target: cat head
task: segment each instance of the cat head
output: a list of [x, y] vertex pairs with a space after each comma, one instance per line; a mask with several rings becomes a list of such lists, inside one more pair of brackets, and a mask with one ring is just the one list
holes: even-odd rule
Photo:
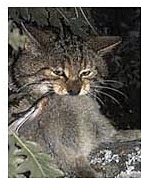
[[20, 83], [20, 90], [27, 89], [30, 94], [39, 96], [44, 94], [53, 92], [59, 95], [84, 95], [90, 93], [92, 85], [96, 82], [101, 82], [108, 72], [106, 63], [102, 57], [105, 53], [112, 49], [121, 42], [121, 38], [118, 36], [90, 36], [82, 39], [77, 36], [69, 36], [65, 39], [60, 39], [59, 36], [51, 32], [51, 30], [44, 30], [36, 29], [32, 27], [28, 27], [22, 24], [22, 28], [26, 38], [25, 48], [22, 52], [22, 57], [17, 61], [15, 69], [16, 80]]

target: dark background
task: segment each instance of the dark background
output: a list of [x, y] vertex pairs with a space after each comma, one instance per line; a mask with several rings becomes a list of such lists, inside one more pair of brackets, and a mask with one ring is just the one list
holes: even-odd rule
[[[118, 81], [123, 83], [125, 85], [119, 85], [115, 84], [109, 87], [114, 87], [119, 90], [125, 93], [128, 97], [128, 99], [117, 93], [112, 92], [108, 91], [108, 93], [115, 97], [120, 103], [120, 105], [117, 104], [112, 100], [108, 97], [102, 96], [104, 103], [105, 101], [106, 106], [102, 106], [101, 112], [111, 119], [116, 129], [140, 129], [141, 125], [141, 8], [137, 7], [135, 8], [125, 7], [97, 8], [99, 7], [87, 8], [76, 8], [72, 7], [68, 8], [34, 8], [30, 7], [26, 8], [18, 8], [8, 8], [9, 20], [13, 20], [17, 23], [23, 22], [47, 28], [48, 27], [53, 27], [58, 31], [60, 35], [63, 34], [64, 27], [70, 31], [71, 29], [72, 34], [83, 36], [91, 34], [108, 35], [118, 35], [122, 37], [122, 43], [120, 47], [105, 57], [109, 68], [109, 75], [108, 79]], [[13, 93], [10, 90], [9, 94]], [[62, 27], [62, 22], [64, 26]]]

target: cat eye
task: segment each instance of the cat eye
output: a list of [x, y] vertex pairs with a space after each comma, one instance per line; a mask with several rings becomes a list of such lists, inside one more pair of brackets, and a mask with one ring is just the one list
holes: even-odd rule
[[58, 70], [53, 70], [53, 73], [56, 75], [60, 76], [64, 76], [65, 74], [63, 70], [61, 69], [56, 69]]
[[88, 70], [84, 70], [80, 72], [80, 76], [89, 76], [91, 74], [91, 70], [89, 68]]

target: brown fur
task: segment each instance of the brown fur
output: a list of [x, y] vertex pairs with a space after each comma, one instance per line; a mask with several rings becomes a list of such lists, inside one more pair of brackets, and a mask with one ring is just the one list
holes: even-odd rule
[[[19, 86], [20, 91], [26, 91], [35, 101], [33, 105], [30, 100], [29, 100], [34, 109], [34, 113], [29, 115], [28, 121], [24, 120], [23, 124], [18, 131], [20, 136], [23, 136], [33, 141], [40, 143], [45, 151], [53, 156], [59, 167], [67, 173], [69, 173], [78, 177], [98, 177], [97, 173], [91, 168], [88, 159], [90, 152], [97, 147], [100, 142], [115, 141], [116, 131], [110, 123], [99, 111], [99, 106], [97, 102], [89, 96], [92, 94], [92, 86], [102, 81], [107, 74], [107, 67], [105, 62], [101, 56], [101, 48], [103, 52], [107, 50], [103, 48], [104, 40], [98, 37], [94, 42], [102, 40], [101, 44], [94, 44], [96, 47], [95, 51], [92, 43], [90, 47], [91, 40], [84, 41], [82, 39], [75, 36], [69, 36], [67, 39], [63, 40], [51, 38], [51, 32], [46, 31], [46, 32], [30, 27], [27, 28], [22, 24], [27, 41], [25, 45], [26, 50], [23, 50], [22, 55], [14, 65], [14, 76]], [[121, 43], [117, 36], [115, 41], [115, 37], [109, 37], [107, 45], [105, 41], [105, 48]], [[16, 127], [17, 123], [21, 122], [24, 117], [23, 115], [21, 119], [15, 120], [10, 128]], [[17, 110], [19, 114], [20, 109], [18, 105]], [[118, 139], [122, 139], [121, 135]]]

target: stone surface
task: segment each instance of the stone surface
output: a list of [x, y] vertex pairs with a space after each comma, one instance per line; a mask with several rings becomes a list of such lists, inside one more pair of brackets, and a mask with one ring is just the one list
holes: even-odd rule
[[91, 154], [90, 161], [93, 168], [98, 172], [104, 172], [103, 177], [110, 178], [140, 178], [141, 176], [141, 145], [140, 141], [133, 141], [131, 142], [126, 142], [118, 143], [120, 142], [112, 143], [105, 143], [100, 145], [100, 147]]

